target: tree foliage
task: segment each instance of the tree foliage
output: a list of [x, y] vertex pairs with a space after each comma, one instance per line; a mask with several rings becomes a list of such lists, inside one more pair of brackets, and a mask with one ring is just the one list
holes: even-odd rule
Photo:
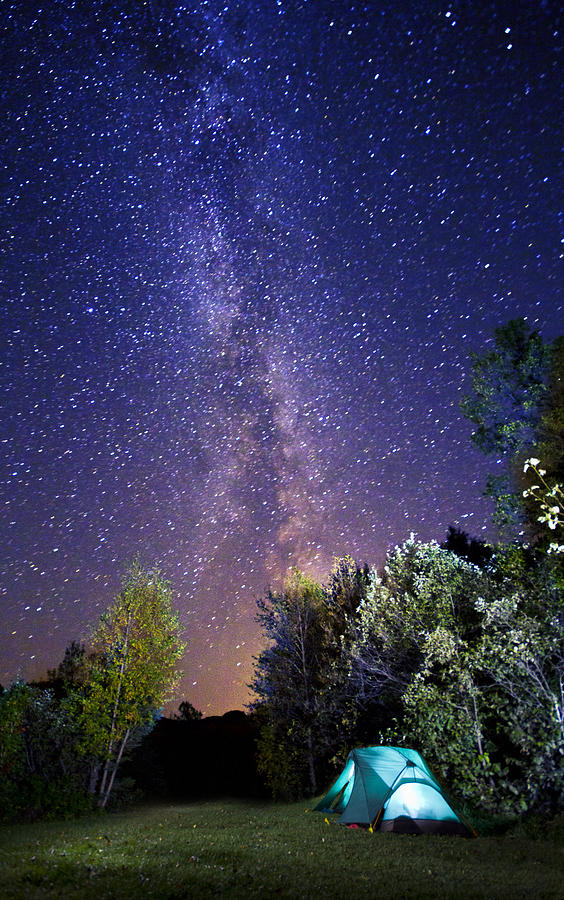
[[465, 398], [462, 405], [463, 411], [476, 426], [472, 439], [478, 448], [486, 453], [508, 454], [511, 458], [524, 448], [534, 445], [537, 439], [542, 407], [546, 398], [548, 377], [551, 354], [538, 333], [529, 329], [524, 319], [516, 319], [495, 330], [494, 347], [482, 354], [473, 354], [472, 382], [473, 394]]
[[[401, 724], [405, 711], [405, 695], [415, 679], [420, 679], [433, 660], [438, 674], [438, 663], [456, 655], [474, 638], [477, 621], [474, 605], [480, 579], [480, 570], [457, 555], [442, 549], [435, 543], [425, 544], [417, 541], [412, 537], [389, 555], [381, 577], [374, 572], [370, 590], [359, 612], [350, 654], [350, 672], [359, 704], [370, 711], [370, 720], [381, 733], [386, 733], [393, 718]], [[435, 679], [439, 691], [441, 678]]]
[[56, 668], [48, 671], [48, 680], [60, 693], [67, 694], [74, 689], [84, 684], [88, 677], [90, 662], [88, 658], [86, 648], [83, 643], [73, 640], [66, 648], [62, 660]]
[[0, 784], [0, 805], [4, 816], [65, 814], [86, 808], [94, 797], [100, 806], [105, 806], [113, 788], [117, 771], [125, 751], [151, 727], [178, 676], [177, 663], [183, 650], [178, 619], [171, 606], [170, 588], [158, 572], [134, 563], [128, 571], [120, 594], [100, 619], [88, 647], [74, 641], [68, 646], [63, 659], [57, 668], [49, 672], [49, 681], [40, 685], [29, 685], [19, 681], [0, 693], [0, 769], [4, 776]]
[[322, 585], [295, 569], [291, 570], [280, 593], [269, 592], [266, 598], [259, 600], [257, 620], [261, 625], [269, 644], [256, 660], [254, 681], [251, 686], [257, 696], [261, 726], [258, 753], [259, 767], [274, 795], [289, 798], [314, 793], [330, 770], [330, 760], [336, 755], [346, 755], [347, 744], [354, 729], [356, 706], [351, 701], [345, 649], [350, 641], [352, 621], [367, 590], [369, 575], [367, 567], [361, 569], [350, 556], [335, 560], [326, 585]]
[[513, 547], [506, 549], [498, 548], [491, 572], [489, 592], [477, 605], [482, 617], [482, 636], [475, 655], [483, 680], [482, 702], [489, 717], [493, 748], [497, 749], [495, 772], [497, 782], [507, 794], [497, 802], [520, 810], [557, 808], [564, 798], [564, 731], [563, 727], [564, 677], [564, 619], [562, 605], [561, 562], [544, 554]]
[[101, 617], [92, 639], [93, 654], [87, 686], [81, 698], [82, 752], [96, 761], [90, 789], [98, 797], [101, 807], [106, 805], [126, 746], [150, 727], [179, 676], [177, 664], [184, 649], [180, 636], [178, 616], [172, 609], [170, 587], [157, 570], [148, 570], [135, 561], [128, 571], [122, 590], [113, 603]]
[[483, 541], [471, 537], [465, 532], [452, 526], [449, 526], [447, 537], [444, 542], [439, 546], [443, 549], [451, 551], [465, 560], [482, 568], [486, 566], [492, 557], [493, 552], [492, 548]]
[[496, 501], [496, 523], [509, 531], [522, 515], [520, 477], [524, 455], [537, 445], [544, 435], [541, 423], [557, 393], [555, 388], [549, 389], [554, 358], [554, 349], [544, 343], [538, 332], [529, 329], [524, 319], [515, 319], [494, 331], [494, 347], [481, 354], [472, 354], [472, 393], [464, 398], [461, 405], [462, 411], [476, 427], [472, 439], [476, 446], [487, 455], [496, 455], [502, 464], [502, 474], [489, 476], [485, 493]]
[[21, 815], [30, 817], [64, 815], [81, 811], [89, 806], [83, 788], [86, 769], [85, 762], [77, 753], [78, 728], [71, 709], [65, 699], [58, 697], [52, 688], [30, 685], [18, 680], [0, 694], [0, 770], [3, 776], [0, 782], [0, 818], [8, 820]]
[[535, 455], [542, 459], [550, 479], [555, 482], [564, 483], [564, 336], [559, 336], [550, 347], [551, 361], [548, 382], [548, 388], [539, 430], [539, 441], [535, 448]]
[[[314, 728], [320, 679], [324, 664], [325, 628], [326, 613], [321, 585], [298, 570], [292, 569], [285, 580], [282, 591], [275, 593], [270, 591], [267, 597], [258, 601], [257, 620], [264, 630], [269, 645], [256, 660], [254, 681], [252, 687], [259, 701], [265, 705], [267, 721], [263, 730], [259, 764], [275, 796], [307, 790], [314, 794], [317, 786], [314, 740]], [[299, 775], [299, 787], [289, 789], [287, 776], [281, 783], [280, 776], [284, 765], [294, 767]], [[278, 762], [272, 752], [273, 746], [278, 749]]]
[[553, 481], [550, 485], [546, 480], [547, 473], [537, 458], [532, 457], [525, 461], [523, 469], [524, 473], [531, 472], [535, 481], [522, 491], [525, 498], [531, 498], [536, 508], [537, 520], [548, 539], [548, 553], [564, 553], [564, 484]]
[[403, 692], [422, 663], [426, 641], [436, 630], [447, 629], [463, 638], [470, 633], [476, 618], [473, 607], [480, 571], [460, 557], [441, 548], [435, 543], [426, 544], [418, 542], [413, 536], [389, 555], [381, 577], [374, 575], [369, 593], [360, 610], [351, 654], [359, 695], [363, 701], [376, 701]]
[[564, 625], [558, 564], [545, 555], [514, 548], [496, 551], [486, 569], [478, 568], [434, 544], [423, 544], [411, 539], [393, 551], [382, 573], [361, 608], [349, 666], [362, 704], [380, 708], [380, 721], [388, 721], [382, 739], [418, 747], [458, 794], [482, 809], [510, 812], [555, 807], [562, 801], [564, 788], [563, 746]]
[[434, 542], [419, 542], [413, 536], [389, 553], [381, 573], [357, 567], [351, 558], [338, 559], [324, 587], [294, 569], [280, 592], [260, 601], [258, 617], [269, 639], [269, 647], [258, 657], [253, 686], [259, 698], [257, 713], [260, 723], [259, 766], [276, 797], [292, 797], [315, 792], [322, 778], [329, 779], [331, 763], [338, 764], [351, 746], [360, 742], [402, 744], [419, 748], [456, 794], [483, 811], [512, 812], [555, 809], [564, 798], [563, 733], [564, 647], [561, 558], [518, 546], [477, 548], [480, 566]]
[[[452, 527], [443, 546], [410, 539], [389, 553], [382, 572], [359, 568], [349, 557], [338, 561], [323, 588], [295, 571], [280, 593], [260, 602], [258, 618], [270, 643], [257, 660], [254, 684], [263, 718], [259, 763], [280, 796], [314, 790], [328, 764], [356, 742], [382, 740], [413, 745], [422, 751], [457, 793], [483, 810], [516, 811], [553, 808], [562, 802], [564, 789], [563, 672], [564, 646], [562, 600], [563, 579], [561, 530], [564, 517], [564, 338], [549, 345], [520, 318], [496, 330], [492, 348], [473, 358], [472, 395], [464, 399], [463, 410], [475, 426], [473, 441], [484, 453], [496, 455], [504, 474], [489, 480], [487, 492], [496, 500], [495, 520], [501, 525], [515, 525], [528, 523], [531, 547], [514, 543], [492, 547]], [[536, 481], [523, 481], [523, 464], [529, 456], [527, 471]]]
[[[25, 770], [25, 716], [30, 703], [32, 690], [25, 682], [18, 681], [0, 693], [0, 770], [3, 775], [3, 780], [15, 782], [21, 772]], [[5, 789], [6, 783], [1, 786]]]

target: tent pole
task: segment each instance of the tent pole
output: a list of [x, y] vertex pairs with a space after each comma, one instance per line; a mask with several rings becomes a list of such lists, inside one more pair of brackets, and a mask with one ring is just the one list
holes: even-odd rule
[[385, 805], [391, 794], [396, 783], [403, 773], [408, 767], [407, 761], [402, 770], [399, 772], [389, 788], [383, 800], [380, 808], [375, 819], [370, 827], [371, 832], [373, 832], [378, 822], [380, 817], [383, 812]]

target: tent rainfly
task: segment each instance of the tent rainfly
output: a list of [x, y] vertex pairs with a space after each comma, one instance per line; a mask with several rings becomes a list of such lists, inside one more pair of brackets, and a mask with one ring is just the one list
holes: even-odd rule
[[420, 754], [416, 750], [394, 747], [374, 746], [351, 751], [341, 774], [315, 809], [321, 812], [339, 814], [338, 822], [347, 825], [366, 825], [374, 830], [413, 834], [422, 833], [471, 835], [471, 832], [454, 811], [445, 797], [439, 784]]

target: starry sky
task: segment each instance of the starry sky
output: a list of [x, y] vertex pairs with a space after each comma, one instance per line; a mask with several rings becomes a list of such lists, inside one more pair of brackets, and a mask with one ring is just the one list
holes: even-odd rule
[[459, 414], [459, 399], [469, 388], [470, 352], [487, 347], [495, 327], [520, 314], [548, 340], [564, 330], [560, 277], [561, 22], [558, 4], [547, 2], [343, 2], [339, 0], [120, 0], [8, 0], [3, 11], [0, 65], [2, 124], [0, 132], [0, 388], [0, 682], [38, 677], [57, 664], [70, 640], [81, 638], [117, 592], [127, 563], [138, 553], [169, 577], [188, 641], [183, 678], [172, 706], [186, 698], [208, 715], [243, 706], [261, 636], [253, 620], [256, 599], [293, 564], [324, 580], [335, 556], [350, 552], [359, 562], [382, 563], [386, 550], [413, 532], [423, 540], [443, 540], [451, 523], [478, 537], [490, 536], [490, 506], [481, 496], [488, 464], [470, 445], [471, 426]]

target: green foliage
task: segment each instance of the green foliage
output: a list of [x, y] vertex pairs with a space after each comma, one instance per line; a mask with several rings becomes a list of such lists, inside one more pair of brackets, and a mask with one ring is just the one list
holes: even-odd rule
[[169, 587], [158, 574], [135, 563], [129, 570], [122, 592], [102, 617], [94, 634], [91, 652], [76, 642], [70, 644], [60, 665], [50, 673], [50, 687], [43, 687], [17, 683], [0, 695], [0, 815], [12, 819], [22, 815], [41, 816], [71, 814], [90, 807], [93, 794], [103, 806], [109, 799], [126, 747], [131, 748], [152, 725], [177, 677], [177, 661], [183, 650], [177, 615], [172, 611]]
[[261, 727], [257, 744], [257, 770], [262, 776], [274, 800], [281, 801], [291, 801], [301, 797], [304, 791], [304, 785], [307, 781], [307, 773], [304, 766], [304, 755], [298, 747], [291, 727], [283, 727], [272, 719]]
[[542, 468], [537, 458], [530, 458], [524, 462], [524, 473], [531, 471], [534, 475], [536, 481], [523, 491], [523, 497], [533, 499], [536, 504], [537, 520], [550, 535], [547, 553], [564, 553], [564, 504], [564, 485], [553, 482], [550, 486], [546, 480], [547, 470]]
[[179, 675], [177, 663], [184, 649], [180, 636], [178, 616], [172, 610], [170, 588], [157, 571], [146, 569], [135, 561], [128, 571], [122, 590], [113, 603], [101, 617], [92, 639], [93, 652], [88, 680], [80, 696], [81, 751], [96, 763], [92, 775], [91, 791], [97, 795], [102, 806], [106, 805], [126, 746], [152, 726], [157, 713], [167, 698], [167, 693], [177, 682]]
[[382, 573], [358, 570], [351, 560], [338, 560], [324, 589], [294, 571], [282, 594], [259, 603], [259, 618], [272, 641], [258, 659], [254, 687], [260, 697], [263, 722], [259, 744], [259, 766], [276, 798], [296, 798], [314, 787], [359, 739], [369, 743], [388, 742], [414, 746], [421, 751], [455, 796], [482, 813], [512, 815], [557, 809], [564, 799], [564, 620], [562, 614], [562, 557], [513, 545], [494, 548], [479, 546], [480, 567], [434, 542], [422, 543], [412, 537], [389, 554]]
[[0, 781], [0, 818], [11, 820], [20, 816], [43, 817], [68, 815], [89, 808], [84, 785], [84, 763], [76, 754], [76, 726], [66, 702], [57, 699], [51, 690], [16, 682], [0, 696], [0, 764], [3, 777]]
[[[488, 478], [487, 492], [496, 502], [495, 520], [510, 531], [526, 523], [537, 552], [515, 544], [493, 548], [452, 529], [444, 546], [409, 540], [389, 554], [382, 574], [360, 568], [348, 557], [338, 561], [323, 589], [295, 571], [281, 593], [259, 603], [259, 619], [271, 644], [257, 659], [253, 687], [267, 715], [260, 743], [260, 764], [276, 796], [295, 796], [307, 789], [314, 791], [319, 775], [360, 736], [372, 744], [379, 737], [419, 747], [458, 795], [475, 808], [506, 814], [558, 807], [563, 798], [564, 760], [564, 644], [562, 609], [563, 570], [561, 533], [564, 511], [564, 337], [547, 346], [520, 318], [496, 330], [492, 349], [473, 358], [472, 395], [465, 398], [461, 408], [476, 427], [473, 438], [479, 449], [503, 462], [502, 472]], [[523, 461], [538, 447], [544, 452], [529, 459], [524, 471], [535, 472], [536, 484], [523, 483]]]
[[550, 480], [557, 482], [564, 483], [564, 336], [559, 336], [551, 346], [551, 366], [549, 374], [547, 397], [543, 407], [543, 413], [540, 425], [539, 441], [535, 449], [535, 455], [542, 459]]
[[435, 543], [423, 544], [412, 537], [388, 556], [382, 579], [374, 573], [367, 599], [361, 604], [351, 654], [351, 666], [360, 700], [388, 704], [393, 697], [403, 694], [414, 675], [424, 663], [426, 646], [438, 629], [452, 633], [454, 642], [471, 638], [477, 622], [474, 603], [478, 593], [481, 570], [454, 554], [442, 549]]
[[495, 330], [494, 348], [482, 354], [473, 354], [472, 384], [473, 393], [462, 401], [462, 411], [477, 426], [472, 438], [478, 448], [487, 454], [496, 453], [511, 457], [535, 443], [542, 405], [546, 397], [550, 352], [537, 332], [530, 331], [524, 319], [516, 319]]
[[0, 821], [9, 821], [21, 810], [21, 788], [28, 773], [25, 739], [25, 726], [27, 710], [31, 701], [31, 689], [24, 682], [15, 682], [12, 686], [2, 691], [0, 700]]
[[25, 720], [27, 711], [31, 700], [32, 690], [25, 682], [18, 681], [0, 693], [0, 771], [3, 776], [2, 780], [13, 779], [25, 768]]
[[453, 792], [479, 809], [507, 813], [558, 808], [564, 797], [563, 734], [564, 632], [558, 563], [545, 555], [512, 547], [497, 551], [487, 569], [481, 570], [433, 543], [424, 545], [411, 539], [391, 553], [382, 578], [376, 580], [360, 611], [349, 667], [361, 701], [389, 712], [387, 740], [417, 746]]
[[472, 393], [464, 398], [461, 405], [462, 411], [476, 427], [471, 439], [481, 451], [488, 455], [495, 454], [504, 464], [503, 473], [489, 476], [485, 494], [493, 498], [496, 504], [495, 521], [504, 530], [510, 532], [523, 518], [523, 507], [520, 486], [520, 475], [523, 455], [536, 446], [543, 436], [543, 421], [556, 397], [554, 390], [548, 391], [554, 359], [554, 349], [544, 344], [539, 334], [530, 330], [523, 319], [516, 319], [495, 330], [494, 347], [482, 354], [473, 354], [472, 381]]
[[66, 647], [63, 659], [60, 663], [57, 668], [48, 672], [48, 679], [52, 684], [60, 686], [64, 693], [69, 693], [73, 688], [84, 684], [88, 677], [89, 671], [89, 662], [84, 645], [74, 640]]
[[484, 747], [484, 731], [480, 715], [479, 692], [475, 682], [457, 653], [452, 655], [449, 669], [450, 679], [445, 678], [447, 667], [443, 667], [442, 677], [436, 680], [430, 670], [417, 673], [403, 696], [403, 731], [406, 736], [406, 743], [417, 746], [440, 774], [444, 783], [456, 797], [468, 801], [482, 809], [491, 809], [496, 797], [492, 799], [495, 783], [489, 757]]
[[501, 780], [508, 796], [507, 808], [525, 810], [558, 808], [564, 799], [564, 695], [564, 621], [562, 615], [562, 597], [559, 581], [558, 561], [541, 554], [532, 556], [525, 551], [504, 552], [499, 549], [492, 574], [492, 584], [489, 595], [478, 605], [483, 616], [481, 641], [476, 653], [476, 663], [484, 678], [483, 705], [489, 718], [492, 742], [497, 749]]
[[348, 752], [356, 743], [359, 709], [355, 690], [350, 680], [348, 662], [351, 646], [355, 633], [354, 626], [361, 606], [371, 586], [372, 578], [368, 565], [360, 568], [352, 557], [335, 558], [324, 592], [327, 615], [325, 622], [325, 642], [323, 678], [318, 689], [318, 714], [316, 728], [318, 739], [319, 773], [325, 779], [344, 763]]
[[366, 595], [370, 585], [370, 571], [368, 565], [361, 569], [352, 557], [346, 556], [335, 560], [327, 584], [324, 588], [325, 600], [329, 614], [329, 644], [338, 649], [340, 639], [347, 634], [349, 627]]
[[335, 561], [326, 586], [322, 586], [297, 570], [291, 570], [280, 594], [269, 593], [267, 598], [259, 601], [257, 618], [271, 644], [256, 659], [254, 680], [251, 686], [260, 701], [265, 721], [259, 742], [259, 768], [275, 797], [295, 798], [316, 792], [320, 779], [325, 779], [331, 771], [330, 759], [345, 751], [355, 721], [356, 705], [352, 703], [344, 649], [350, 641], [351, 623], [368, 587], [369, 571], [360, 569], [349, 556]]
[[411, 539], [393, 551], [386, 565], [378, 604], [365, 619], [374, 628], [373, 614], [383, 635], [383, 653], [379, 654], [395, 678], [387, 689], [402, 694], [398, 725], [407, 743], [420, 747], [434, 766], [438, 764], [445, 781], [464, 796], [475, 796], [477, 778], [482, 785], [483, 764], [475, 765], [483, 755], [482, 728], [476, 704], [476, 688], [468, 659], [477, 637], [479, 619], [475, 607], [485, 576], [479, 568], [454, 554], [441, 549], [434, 543], [424, 544]]
[[259, 757], [259, 764], [268, 782], [274, 789], [278, 776], [275, 754], [270, 752], [273, 740], [284, 746], [286, 755], [290, 757], [297, 751], [307, 760], [307, 777], [302, 784], [300, 791], [316, 792], [316, 765], [314, 743], [314, 724], [316, 719], [318, 695], [324, 665], [325, 629], [327, 614], [321, 586], [296, 569], [292, 569], [285, 580], [282, 591], [277, 594], [270, 592], [266, 598], [258, 601], [257, 620], [262, 626], [271, 645], [256, 659], [254, 680], [251, 686], [260, 702], [264, 704], [267, 728]]

